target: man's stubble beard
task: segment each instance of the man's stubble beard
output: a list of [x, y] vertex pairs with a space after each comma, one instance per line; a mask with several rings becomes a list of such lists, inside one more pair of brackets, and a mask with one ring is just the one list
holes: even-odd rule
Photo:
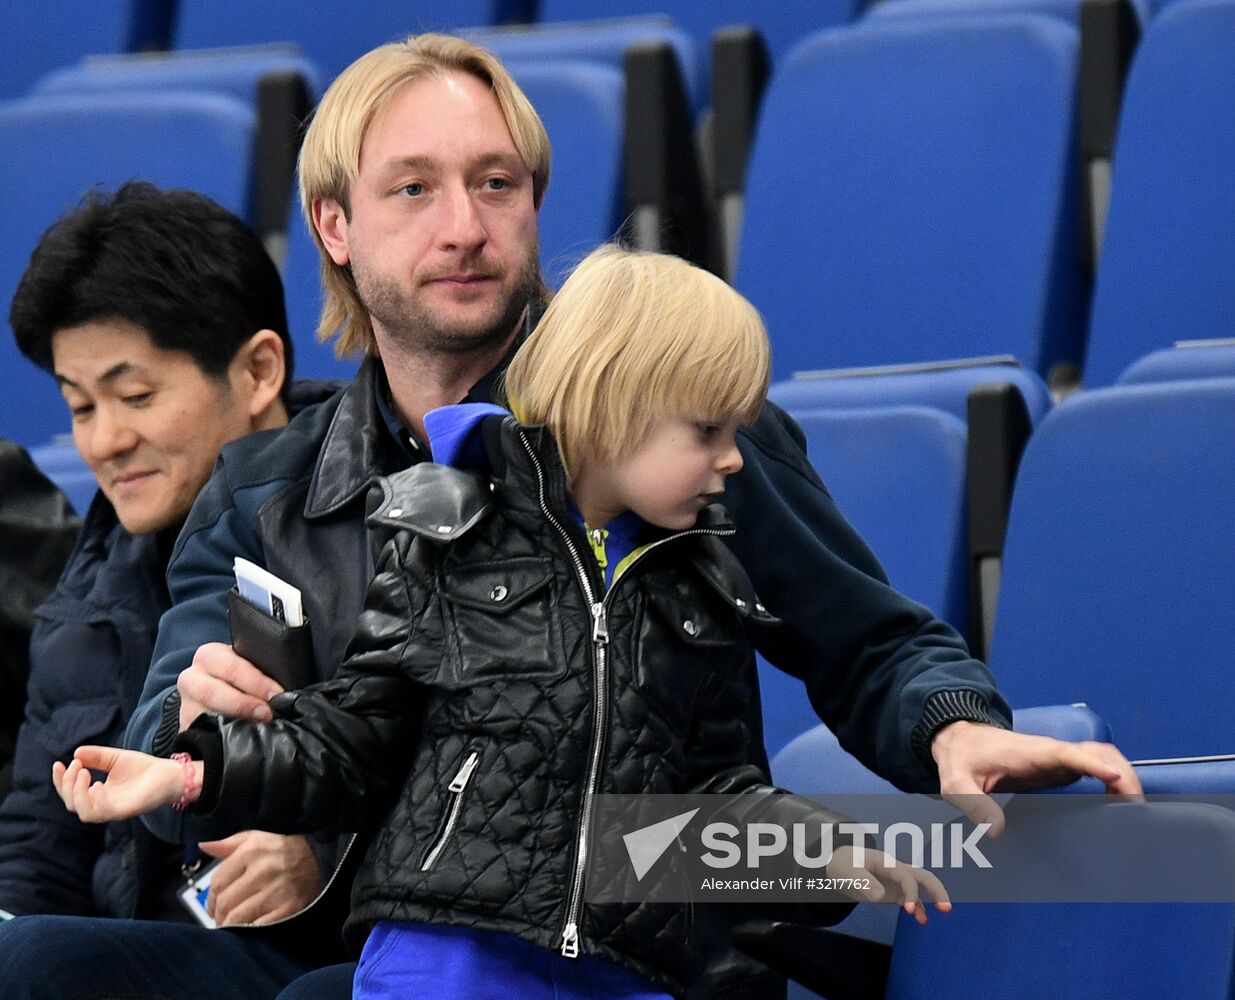
[[506, 341], [525, 308], [541, 287], [538, 245], [520, 267], [518, 276], [494, 321], [481, 328], [459, 324], [446, 324], [421, 302], [409, 295], [392, 279], [353, 268], [353, 275], [359, 297], [375, 324], [379, 324], [388, 338], [412, 354], [462, 355], [481, 351]]

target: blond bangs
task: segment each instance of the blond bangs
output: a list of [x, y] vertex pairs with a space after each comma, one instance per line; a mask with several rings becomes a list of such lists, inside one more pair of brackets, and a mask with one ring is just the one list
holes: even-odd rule
[[569, 477], [583, 458], [609, 463], [619, 460], [644, 441], [654, 421], [671, 415], [709, 421], [736, 417], [742, 424], [754, 423], [766, 395], [771, 363], [765, 329], [754, 307], [720, 279], [674, 256], [625, 250], [609, 244], [594, 251], [572, 273], [507, 371], [505, 383], [509, 405], [520, 422], [545, 425], [557, 440]]

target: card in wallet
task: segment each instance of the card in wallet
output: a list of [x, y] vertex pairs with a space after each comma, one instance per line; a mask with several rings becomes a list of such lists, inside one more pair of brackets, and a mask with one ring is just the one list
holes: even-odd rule
[[309, 622], [294, 627], [281, 622], [241, 597], [234, 586], [229, 593], [229, 618], [233, 647], [236, 653], [253, 664], [288, 690], [305, 687], [317, 681]]

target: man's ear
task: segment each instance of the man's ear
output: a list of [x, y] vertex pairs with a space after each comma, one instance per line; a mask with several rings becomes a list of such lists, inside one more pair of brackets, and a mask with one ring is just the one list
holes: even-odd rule
[[231, 370], [233, 386], [240, 385], [246, 394], [248, 410], [254, 430], [280, 426], [286, 422], [288, 415], [282, 402], [281, 395], [287, 372], [284, 343], [277, 333], [269, 329], [262, 329], [256, 333], [241, 347], [232, 361]]
[[330, 198], [315, 199], [312, 208], [313, 222], [321, 239], [332, 259], [336, 264], [342, 267], [350, 262], [347, 240], [348, 234], [348, 222], [347, 215], [340, 203]]

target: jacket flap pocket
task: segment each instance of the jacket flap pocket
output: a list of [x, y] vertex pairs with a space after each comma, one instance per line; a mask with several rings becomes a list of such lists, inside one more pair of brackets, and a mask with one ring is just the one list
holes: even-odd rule
[[441, 590], [446, 599], [457, 604], [483, 611], [489, 614], [506, 614], [519, 607], [550, 584], [553, 574], [551, 565], [543, 559], [525, 558], [505, 560], [499, 562], [453, 567], [444, 575]]
[[698, 647], [717, 647], [731, 645], [740, 629], [737, 615], [729, 613], [714, 600], [704, 606], [696, 595], [693, 600], [677, 588], [648, 588], [648, 605], [669, 633], [688, 645]]
[[84, 744], [117, 742], [122, 734], [120, 707], [110, 698], [60, 704], [50, 713], [46, 725], [40, 729], [39, 738], [45, 749], [57, 759], [67, 762], [77, 747]]

